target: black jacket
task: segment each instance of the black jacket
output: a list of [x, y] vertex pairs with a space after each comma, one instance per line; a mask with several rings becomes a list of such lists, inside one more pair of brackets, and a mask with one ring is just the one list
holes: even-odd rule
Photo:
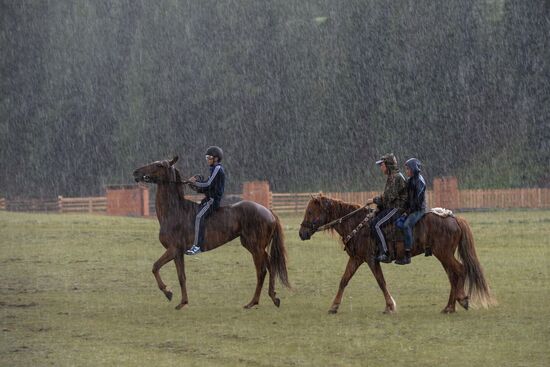
[[409, 214], [413, 212], [426, 210], [426, 202], [425, 197], [426, 185], [425, 181], [423, 177], [420, 173], [420, 163], [417, 159], [413, 158], [408, 160], [405, 164], [412, 170], [413, 176], [408, 179], [407, 186], [407, 200], [405, 205], [406, 213]]
[[206, 194], [206, 200], [214, 199], [213, 206], [214, 210], [215, 209], [219, 208], [222, 197], [223, 197], [225, 184], [225, 173], [222, 165], [218, 163], [210, 168], [210, 176], [206, 181], [200, 180], [196, 181], [194, 184], [197, 192]]

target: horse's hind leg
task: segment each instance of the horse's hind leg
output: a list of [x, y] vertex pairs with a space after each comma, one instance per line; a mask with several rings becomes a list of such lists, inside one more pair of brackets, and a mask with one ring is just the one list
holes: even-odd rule
[[468, 310], [469, 306], [469, 301], [468, 297], [465, 292], [464, 287], [466, 275], [464, 265], [462, 264], [453, 256], [451, 259], [451, 266], [456, 280], [455, 283], [455, 299], [464, 309]]
[[443, 267], [448, 276], [451, 287], [448, 303], [446, 307], [442, 311], [442, 313], [452, 313], [456, 312], [455, 305], [458, 300], [458, 303], [467, 310], [469, 306], [469, 302], [464, 290], [465, 274], [463, 265], [456, 260], [452, 254], [449, 256], [444, 257], [436, 255], [442, 264]]
[[171, 290], [167, 289], [167, 287], [162, 280], [159, 272], [162, 267], [167, 263], [174, 259], [175, 254], [175, 250], [172, 246], [165, 251], [165, 252], [153, 265], [152, 272], [157, 282], [159, 288], [164, 294], [169, 301], [171, 300], [173, 295]]
[[275, 286], [275, 277], [274, 272], [272, 268], [272, 267], [266, 252], [265, 256], [267, 264], [267, 268], [269, 273], [269, 288], [268, 293], [274, 304], [278, 307], [280, 306], [280, 299], [276, 297]]
[[250, 245], [250, 241], [242, 238], [241, 236], [241, 242], [245, 248], [251, 252], [256, 269], [257, 281], [255, 292], [252, 299], [244, 308], [248, 309], [258, 304], [261, 292], [267, 271], [267, 255], [263, 249], [257, 248], [256, 249]]

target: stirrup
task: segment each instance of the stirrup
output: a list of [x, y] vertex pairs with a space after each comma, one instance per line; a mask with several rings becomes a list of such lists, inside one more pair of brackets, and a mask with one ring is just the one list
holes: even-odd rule
[[376, 261], [386, 263], [391, 263], [391, 259], [388, 255], [384, 253], [376, 257]]
[[393, 263], [400, 265], [406, 265], [411, 263], [411, 257], [406, 257], [405, 255], [405, 257], [395, 260], [395, 262]]
[[184, 253], [187, 255], [196, 255], [201, 253], [202, 252], [200, 247], [195, 245], [194, 245]]

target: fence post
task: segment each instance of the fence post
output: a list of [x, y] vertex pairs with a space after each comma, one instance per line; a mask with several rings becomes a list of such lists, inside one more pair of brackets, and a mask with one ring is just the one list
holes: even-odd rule
[[266, 207], [266, 208], [270, 208], [270, 189], [268, 181], [252, 181], [243, 183], [243, 199], [253, 201], [262, 205]]
[[59, 195], [58, 197], [58, 201], [57, 203], [58, 207], [58, 211], [61, 213], [63, 213], [63, 196]]

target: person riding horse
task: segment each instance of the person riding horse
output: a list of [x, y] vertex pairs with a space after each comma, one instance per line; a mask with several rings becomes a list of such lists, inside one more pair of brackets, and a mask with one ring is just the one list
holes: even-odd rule
[[391, 261], [382, 228], [388, 224], [394, 222], [404, 211], [407, 198], [407, 189], [405, 177], [399, 171], [397, 164], [397, 160], [393, 153], [383, 155], [380, 160], [375, 163], [380, 166], [381, 172], [387, 176], [385, 187], [383, 194], [367, 201], [367, 205], [373, 203], [377, 205], [379, 210], [375, 215], [370, 222], [372, 232], [376, 233], [376, 238], [378, 242], [379, 252], [376, 261], [386, 263], [390, 263]]
[[420, 173], [421, 171], [421, 164], [419, 160], [415, 158], [409, 158], [405, 164], [405, 170], [408, 178], [407, 185], [407, 200], [405, 204], [405, 211], [403, 214], [404, 220], [402, 230], [404, 231], [405, 237], [404, 243], [405, 251], [404, 257], [395, 261], [395, 264], [403, 265], [410, 264], [411, 260], [411, 251], [413, 244], [413, 226], [424, 216], [426, 209], [426, 201], [425, 197], [426, 185], [424, 178]]
[[192, 189], [200, 193], [205, 193], [205, 198], [201, 201], [195, 221], [195, 233], [193, 246], [185, 252], [188, 255], [195, 255], [202, 252], [201, 246], [203, 245], [204, 237], [204, 221], [212, 212], [220, 207], [220, 203], [224, 193], [225, 181], [225, 172], [221, 162], [223, 157], [223, 153], [222, 149], [216, 146], [210, 146], [206, 152], [206, 159], [207, 163], [210, 168], [210, 177], [205, 181], [201, 176], [196, 175], [188, 179]]

